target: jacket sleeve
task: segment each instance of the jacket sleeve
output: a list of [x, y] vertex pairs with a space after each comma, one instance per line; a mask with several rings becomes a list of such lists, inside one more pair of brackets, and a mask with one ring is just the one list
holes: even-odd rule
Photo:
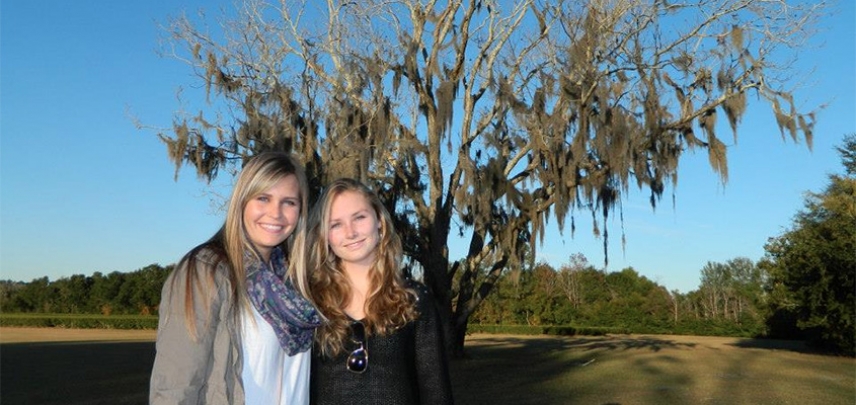
[[416, 358], [417, 378], [419, 389], [420, 402], [424, 405], [450, 405], [454, 403], [450, 378], [448, 368], [448, 360], [443, 339], [442, 327], [436, 303], [433, 297], [422, 284], [415, 288], [419, 296], [418, 309], [420, 314], [416, 322]]
[[[197, 259], [195, 268], [188, 268], [186, 259], [167, 279], [162, 290], [156, 346], [156, 354], [150, 382], [149, 402], [153, 405], [166, 404], [201, 404], [213, 398], [226, 398], [224, 378], [211, 378], [217, 371], [214, 348], [228, 338], [229, 328], [225, 318], [229, 315], [229, 280], [209, 263]], [[193, 285], [196, 339], [191, 336], [185, 321], [185, 300], [187, 288], [187, 273], [196, 272]], [[214, 283], [209, 281], [213, 273]]]

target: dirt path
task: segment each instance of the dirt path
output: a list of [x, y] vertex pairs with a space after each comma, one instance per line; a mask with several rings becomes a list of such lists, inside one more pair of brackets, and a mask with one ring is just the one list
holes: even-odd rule
[[102, 329], [78, 329], [56, 328], [42, 328], [2, 327], [0, 330], [0, 344], [9, 343], [52, 342], [109, 341], [154, 341], [156, 336], [156, 331], [152, 330], [124, 330]]

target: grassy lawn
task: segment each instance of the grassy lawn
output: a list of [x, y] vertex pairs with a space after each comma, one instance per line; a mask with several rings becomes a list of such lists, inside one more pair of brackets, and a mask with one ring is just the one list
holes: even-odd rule
[[[452, 361], [452, 373], [457, 405], [572, 404], [784, 404], [853, 405], [856, 401], [856, 359], [812, 354], [799, 343], [791, 342], [709, 337], [622, 335], [595, 337], [572, 337], [473, 335], [467, 341], [468, 358]], [[154, 355], [154, 331], [131, 331], [0, 328], [0, 402], [5, 405], [26, 404], [146, 404], [148, 379]]]
[[855, 404], [856, 400], [856, 359], [811, 354], [802, 344], [795, 342], [713, 337], [620, 335], [599, 337], [545, 337], [479, 335], [470, 337], [466, 344], [469, 358], [453, 362], [453, 379], [457, 401], [461, 404], [556, 404], [787, 404]]

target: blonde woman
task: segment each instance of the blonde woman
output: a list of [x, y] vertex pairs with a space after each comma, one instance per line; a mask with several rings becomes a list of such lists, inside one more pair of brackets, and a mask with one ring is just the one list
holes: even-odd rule
[[166, 281], [162, 292], [155, 361], [150, 383], [150, 404], [308, 404], [310, 350], [315, 327], [320, 324], [320, 317], [309, 299], [307, 275], [304, 268], [289, 264], [289, 257], [300, 256], [301, 246], [294, 239], [303, 232], [306, 213], [307, 183], [303, 168], [288, 154], [268, 152], [253, 157], [240, 173], [229, 202], [225, 223], [219, 232], [184, 256]]
[[432, 297], [421, 284], [404, 280], [401, 274], [402, 247], [388, 213], [375, 193], [359, 182], [351, 179], [340, 179], [329, 185], [312, 211], [307, 230], [307, 265], [311, 274], [311, 294], [326, 321], [318, 328], [312, 357], [311, 400], [313, 404], [421, 404], [440, 405], [453, 403], [451, 388], [438, 313]]

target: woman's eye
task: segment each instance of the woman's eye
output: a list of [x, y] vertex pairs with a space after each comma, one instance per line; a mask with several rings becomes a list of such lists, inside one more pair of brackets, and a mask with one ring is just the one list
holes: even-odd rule
[[266, 196], [261, 196], [257, 197], [257, 200], [261, 202], [268, 202], [269, 200], [270, 199]]
[[330, 225], [330, 229], [336, 229], [340, 227], [340, 224], [338, 223], [333, 223], [331, 224]]

